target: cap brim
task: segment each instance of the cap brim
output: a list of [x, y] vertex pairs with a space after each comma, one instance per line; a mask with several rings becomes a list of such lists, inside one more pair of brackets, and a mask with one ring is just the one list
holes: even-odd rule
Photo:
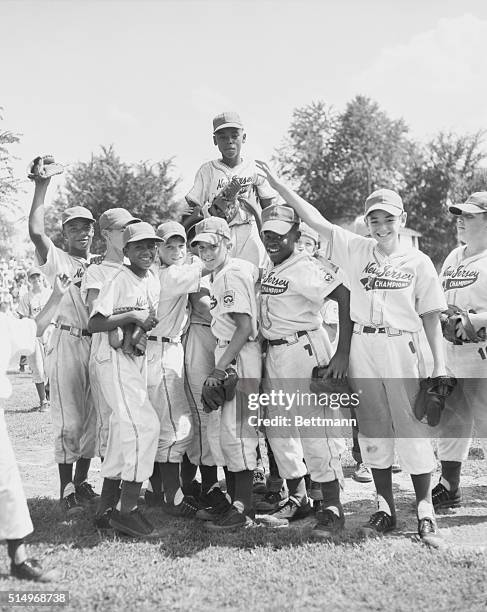
[[292, 228], [295, 224], [285, 221], [272, 219], [263, 223], [261, 230], [261, 233], [266, 231], [270, 231], [280, 235], [284, 235], [288, 233]]
[[213, 133], [215, 133], [223, 129], [228, 128], [234, 128], [243, 129], [243, 125], [238, 123], [232, 122], [228, 123], [226, 123], [220, 126], [216, 129], [215, 129]]
[[200, 242], [207, 243], [214, 246], [218, 244], [223, 237], [222, 235], [211, 233], [206, 233], [202, 232], [204, 233], [199, 233], [195, 236], [191, 242], [191, 247]]
[[405, 210], [400, 208], [386, 203], [381, 203], [379, 204], [375, 204], [370, 207], [365, 213], [364, 217], [367, 217], [370, 213], [375, 211], [380, 210], [384, 211], [395, 216], [400, 216]]
[[173, 231], [175, 232], [170, 232], [170, 233], [161, 237], [161, 240], [165, 242], [166, 241], [171, 238], [177, 236], [183, 238], [185, 242], [186, 240], [186, 234], [182, 231]]
[[138, 242], [144, 240], [153, 240], [158, 242], [162, 242], [163, 241], [159, 236], [155, 235], [147, 234], [148, 235], [143, 235], [135, 236], [123, 243], [126, 245], [133, 242]]
[[481, 208], [474, 204], [462, 203], [464, 204], [458, 204], [449, 206], [449, 210], [452, 214], [457, 215], [461, 215], [463, 212], [473, 214], [483, 213], [487, 211]]
[[76, 219], [81, 219], [89, 221], [92, 223], [95, 223], [95, 219], [93, 218], [88, 217], [84, 216], [76, 215], [71, 217], [61, 222], [63, 223], [61, 224], [64, 225], [69, 222]]

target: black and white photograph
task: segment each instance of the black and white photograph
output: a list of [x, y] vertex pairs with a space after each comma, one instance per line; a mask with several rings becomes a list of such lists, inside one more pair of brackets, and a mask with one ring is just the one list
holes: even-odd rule
[[479, 0], [59, 0], [0, 0], [0, 608], [89, 612], [333, 610], [339, 612], [474, 612], [487, 609], [487, 4]]

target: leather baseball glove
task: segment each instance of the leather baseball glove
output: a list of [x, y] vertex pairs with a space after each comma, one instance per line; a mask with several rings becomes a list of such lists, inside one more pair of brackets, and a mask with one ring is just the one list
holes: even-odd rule
[[444, 408], [446, 399], [452, 392], [457, 383], [455, 377], [443, 376], [439, 376], [434, 378], [427, 378], [420, 381], [420, 389], [415, 400], [414, 409], [415, 416], [419, 421], [432, 427], [437, 426], [440, 421], [442, 412]]
[[228, 367], [225, 371], [215, 368], [211, 375], [206, 379], [202, 389], [202, 402], [204, 411], [208, 413], [223, 406], [225, 402], [232, 400], [235, 396], [238, 379], [237, 373], [233, 367]]
[[[471, 342], [475, 343], [486, 340], [485, 327], [477, 331], [472, 323], [469, 315], [476, 314], [474, 310], [463, 310], [453, 305], [449, 305], [448, 310], [441, 314], [441, 323], [443, 335], [447, 341], [457, 345]], [[460, 332], [459, 327], [463, 333]]]
[[350, 394], [351, 392], [347, 377], [339, 378], [335, 378], [327, 377], [328, 366], [315, 366], [312, 371], [312, 375], [310, 383], [310, 391], [318, 395], [320, 394], [339, 393]]
[[232, 179], [213, 200], [211, 205], [208, 210], [210, 215], [222, 218], [229, 222], [234, 218], [238, 211], [239, 206], [239, 202], [237, 198], [237, 195], [241, 188], [240, 184], [236, 176], [232, 178]]
[[53, 156], [48, 155], [46, 156], [39, 156], [29, 163], [27, 170], [28, 178], [35, 181], [37, 179], [47, 179], [64, 172], [64, 168], [60, 163], [56, 163]]

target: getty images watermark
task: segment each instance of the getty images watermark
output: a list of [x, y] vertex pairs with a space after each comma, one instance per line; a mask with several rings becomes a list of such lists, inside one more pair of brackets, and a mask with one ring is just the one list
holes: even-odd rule
[[247, 409], [255, 413], [247, 416], [248, 424], [253, 427], [313, 427], [353, 427], [357, 425], [355, 417], [350, 416], [346, 418], [343, 414], [343, 409], [353, 410], [360, 405], [359, 393], [315, 393], [307, 391], [286, 391], [282, 389], [273, 389], [268, 392], [248, 393], [247, 398]]

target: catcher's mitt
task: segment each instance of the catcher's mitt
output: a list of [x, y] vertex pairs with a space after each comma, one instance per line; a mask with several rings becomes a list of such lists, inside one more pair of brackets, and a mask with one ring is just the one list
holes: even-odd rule
[[[206, 380], [202, 389], [202, 402], [204, 411], [208, 413], [214, 410], [218, 410], [227, 401], [232, 400], [235, 396], [238, 379], [238, 375], [234, 368], [230, 367], [224, 371], [215, 368], [213, 372]], [[213, 379], [212, 382], [218, 381], [218, 384], [208, 384], [210, 379]]]
[[47, 179], [64, 172], [64, 167], [60, 164], [55, 162], [54, 158], [51, 156], [38, 156], [28, 165], [27, 172], [28, 178], [32, 180], [41, 179]]
[[340, 393], [350, 394], [351, 392], [347, 377], [339, 378], [335, 378], [327, 377], [327, 372], [328, 366], [315, 366], [312, 371], [312, 375], [310, 383], [310, 391], [317, 394]]
[[420, 381], [420, 389], [415, 400], [414, 409], [415, 416], [419, 421], [432, 427], [437, 426], [440, 421], [446, 398], [451, 394], [457, 382], [455, 378], [446, 376], [440, 376], [433, 378], [427, 378]]

